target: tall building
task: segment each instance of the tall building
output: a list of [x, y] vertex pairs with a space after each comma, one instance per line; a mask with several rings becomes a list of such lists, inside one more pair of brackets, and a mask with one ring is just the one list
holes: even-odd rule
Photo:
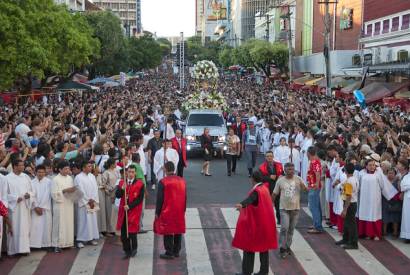
[[60, 4], [65, 4], [68, 8], [69, 10], [76, 11], [85, 11], [86, 9], [86, 2], [89, 2], [86, 0], [54, 0], [55, 3]]
[[269, 11], [271, 7], [275, 5], [282, 0], [241, 0], [241, 28], [242, 40], [247, 40], [255, 37], [255, 15], [259, 14], [259, 16], [264, 16]]
[[141, 0], [94, 0], [93, 2], [98, 6], [106, 10], [110, 10], [119, 16], [124, 27], [129, 26], [129, 30], [131, 35], [137, 35], [142, 33], [141, 12]]

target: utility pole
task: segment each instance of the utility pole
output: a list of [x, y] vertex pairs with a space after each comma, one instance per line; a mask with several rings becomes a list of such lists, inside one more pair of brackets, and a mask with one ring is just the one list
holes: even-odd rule
[[181, 35], [180, 50], [180, 60], [179, 64], [180, 82], [180, 91], [183, 91], [184, 87], [184, 56], [185, 58], [184, 51], [184, 35], [182, 31], [180, 34]]
[[271, 22], [269, 16], [270, 18], [268, 11], [266, 14], [266, 31], [265, 29], [266, 33], [266, 41], [270, 42], [269, 41], [269, 26]]
[[287, 20], [288, 27], [287, 28], [287, 33], [288, 53], [288, 60], [289, 78], [289, 83], [293, 80], [292, 77], [293, 66], [292, 63], [293, 63], [292, 58], [292, 36], [291, 17], [292, 13], [290, 9], [292, 7], [296, 7], [293, 5], [286, 5], [282, 6], [274, 6], [277, 8], [282, 8], [286, 7], [287, 9], [287, 13], [280, 16], [281, 19]]
[[325, 70], [326, 82], [326, 95], [328, 96], [332, 96], [331, 85], [331, 78], [330, 57], [330, 37], [331, 23], [329, 4], [337, 4], [337, 2], [331, 2], [327, 0], [323, 2], [317, 2], [320, 4], [325, 4], [325, 23], [324, 44], [324, 50], [325, 66], [326, 72]]

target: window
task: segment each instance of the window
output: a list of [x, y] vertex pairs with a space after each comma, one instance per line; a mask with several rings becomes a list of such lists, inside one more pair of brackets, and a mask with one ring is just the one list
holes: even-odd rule
[[397, 60], [401, 62], [409, 61], [408, 60], [409, 58], [408, 57], [409, 53], [408, 55], [408, 51], [404, 50], [400, 50], [399, 52], [398, 50], [397, 56]]
[[188, 126], [224, 126], [224, 121], [221, 115], [217, 114], [191, 114], [189, 117], [188, 122]]
[[368, 66], [368, 65], [372, 65], [372, 54], [365, 54], [364, 56], [364, 60], [363, 65]]
[[407, 15], [403, 15], [402, 20], [402, 25], [401, 29], [404, 30], [409, 28], [410, 18], [410, 14], [405, 14]]
[[114, 10], [118, 10], [119, 8], [119, 4], [117, 3], [113, 3], [111, 4], [112, 6], [113, 11]]
[[377, 22], [373, 25], [375, 26], [374, 29], [374, 35], [378, 35], [380, 34], [380, 30], [381, 24], [380, 22]]
[[391, 31], [394, 32], [392, 31], [397, 31], [399, 27], [399, 17], [394, 17], [392, 20], [392, 26]]
[[136, 4], [129, 4], [129, 9], [136, 9]]
[[372, 36], [373, 26], [373, 24], [369, 24], [368, 26], [367, 24], [366, 31], [366, 36]]
[[353, 56], [352, 59], [352, 64], [353, 66], [357, 66], [361, 65], [361, 59], [360, 55], [357, 54]]
[[386, 20], [384, 20], [383, 23], [383, 32], [381, 33], [387, 33], [389, 32], [390, 24], [390, 20], [388, 19]]

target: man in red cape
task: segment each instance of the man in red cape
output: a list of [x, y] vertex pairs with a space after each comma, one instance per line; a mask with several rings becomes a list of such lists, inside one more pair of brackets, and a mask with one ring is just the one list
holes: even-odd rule
[[187, 141], [186, 139], [182, 137], [182, 132], [179, 128], [175, 133], [175, 137], [171, 139], [172, 144], [172, 148], [176, 150], [178, 152], [179, 156], [179, 160], [177, 168], [177, 174], [179, 177], [183, 177], [183, 171], [187, 166], [187, 150], [186, 152], [187, 146]]
[[[265, 155], [265, 162], [260, 165], [259, 168], [260, 173], [261, 171], [262, 177], [263, 175], [262, 180], [265, 186], [269, 188], [269, 192], [271, 195], [275, 187], [277, 179], [281, 176], [283, 175], [283, 168], [282, 164], [278, 161], [274, 161], [274, 156], [272, 151], [267, 151]], [[275, 200], [275, 206], [276, 218], [279, 225], [280, 223], [280, 215], [279, 200]]]
[[[121, 240], [123, 245], [123, 249], [125, 253], [125, 258], [133, 257], [136, 255], [138, 246], [137, 239], [137, 235], [140, 229], [140, 218], [141, 216], [145, 191], [145, 186], [141, 179], [136, 179], [136, 172], [132, 167], [126, 170], [126, 177], [120, 181], [115, 193], [116, 197], [121, 199], [120, 201], [117, 224], [116, 226], [117, 230], [121, 230]], [[126, 210], [128, 215], [126, 220]], [[126, 196], [128, 200], [124, 200]], [[128, 228], [126, 227], [128, 222]]]
[[154, 226], [154, 233], [164, 235], [164, 243], [165, 253], [161, 254], [159, 258], [166, 259], [174, 259], [175, 257], [179, 257], [179, 253], [181, 249], [181, 244], [182, 234], [184, 234], [186, 230], [185, 222], [186, 200], [186, 185], [185, 180], [181, 177], [174, 175], [175, 167], [173, 162], [169, 161], [164, 164], [166, 175], [166, 177], [161, 180], [158, 185]]
[[262, 175], [258, 170], [252, 173], [252, 181], [253, 187], [246, 199], [236, 206], [240, 213], [237, 223], [235, 234], [232, 244], [233, 247], [243, 250], [242, 273], [237, 273], [237, 275], [251, 275], [253, 271], [255, 252], [260, 252], [260, 271], [256, 274], [268, 274], [269, 270], [269, 250], [278, 248], [276, 225], [271, 196], [268, 189], [262, 182]]

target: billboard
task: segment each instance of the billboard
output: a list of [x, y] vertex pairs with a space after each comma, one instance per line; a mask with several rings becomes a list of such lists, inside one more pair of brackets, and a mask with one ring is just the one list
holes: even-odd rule
[[206, 0], [205, 8], [207, 17], [206, 16], [207, 21], [211, 21], [226, 20], [227, 18], [227, 0]]

